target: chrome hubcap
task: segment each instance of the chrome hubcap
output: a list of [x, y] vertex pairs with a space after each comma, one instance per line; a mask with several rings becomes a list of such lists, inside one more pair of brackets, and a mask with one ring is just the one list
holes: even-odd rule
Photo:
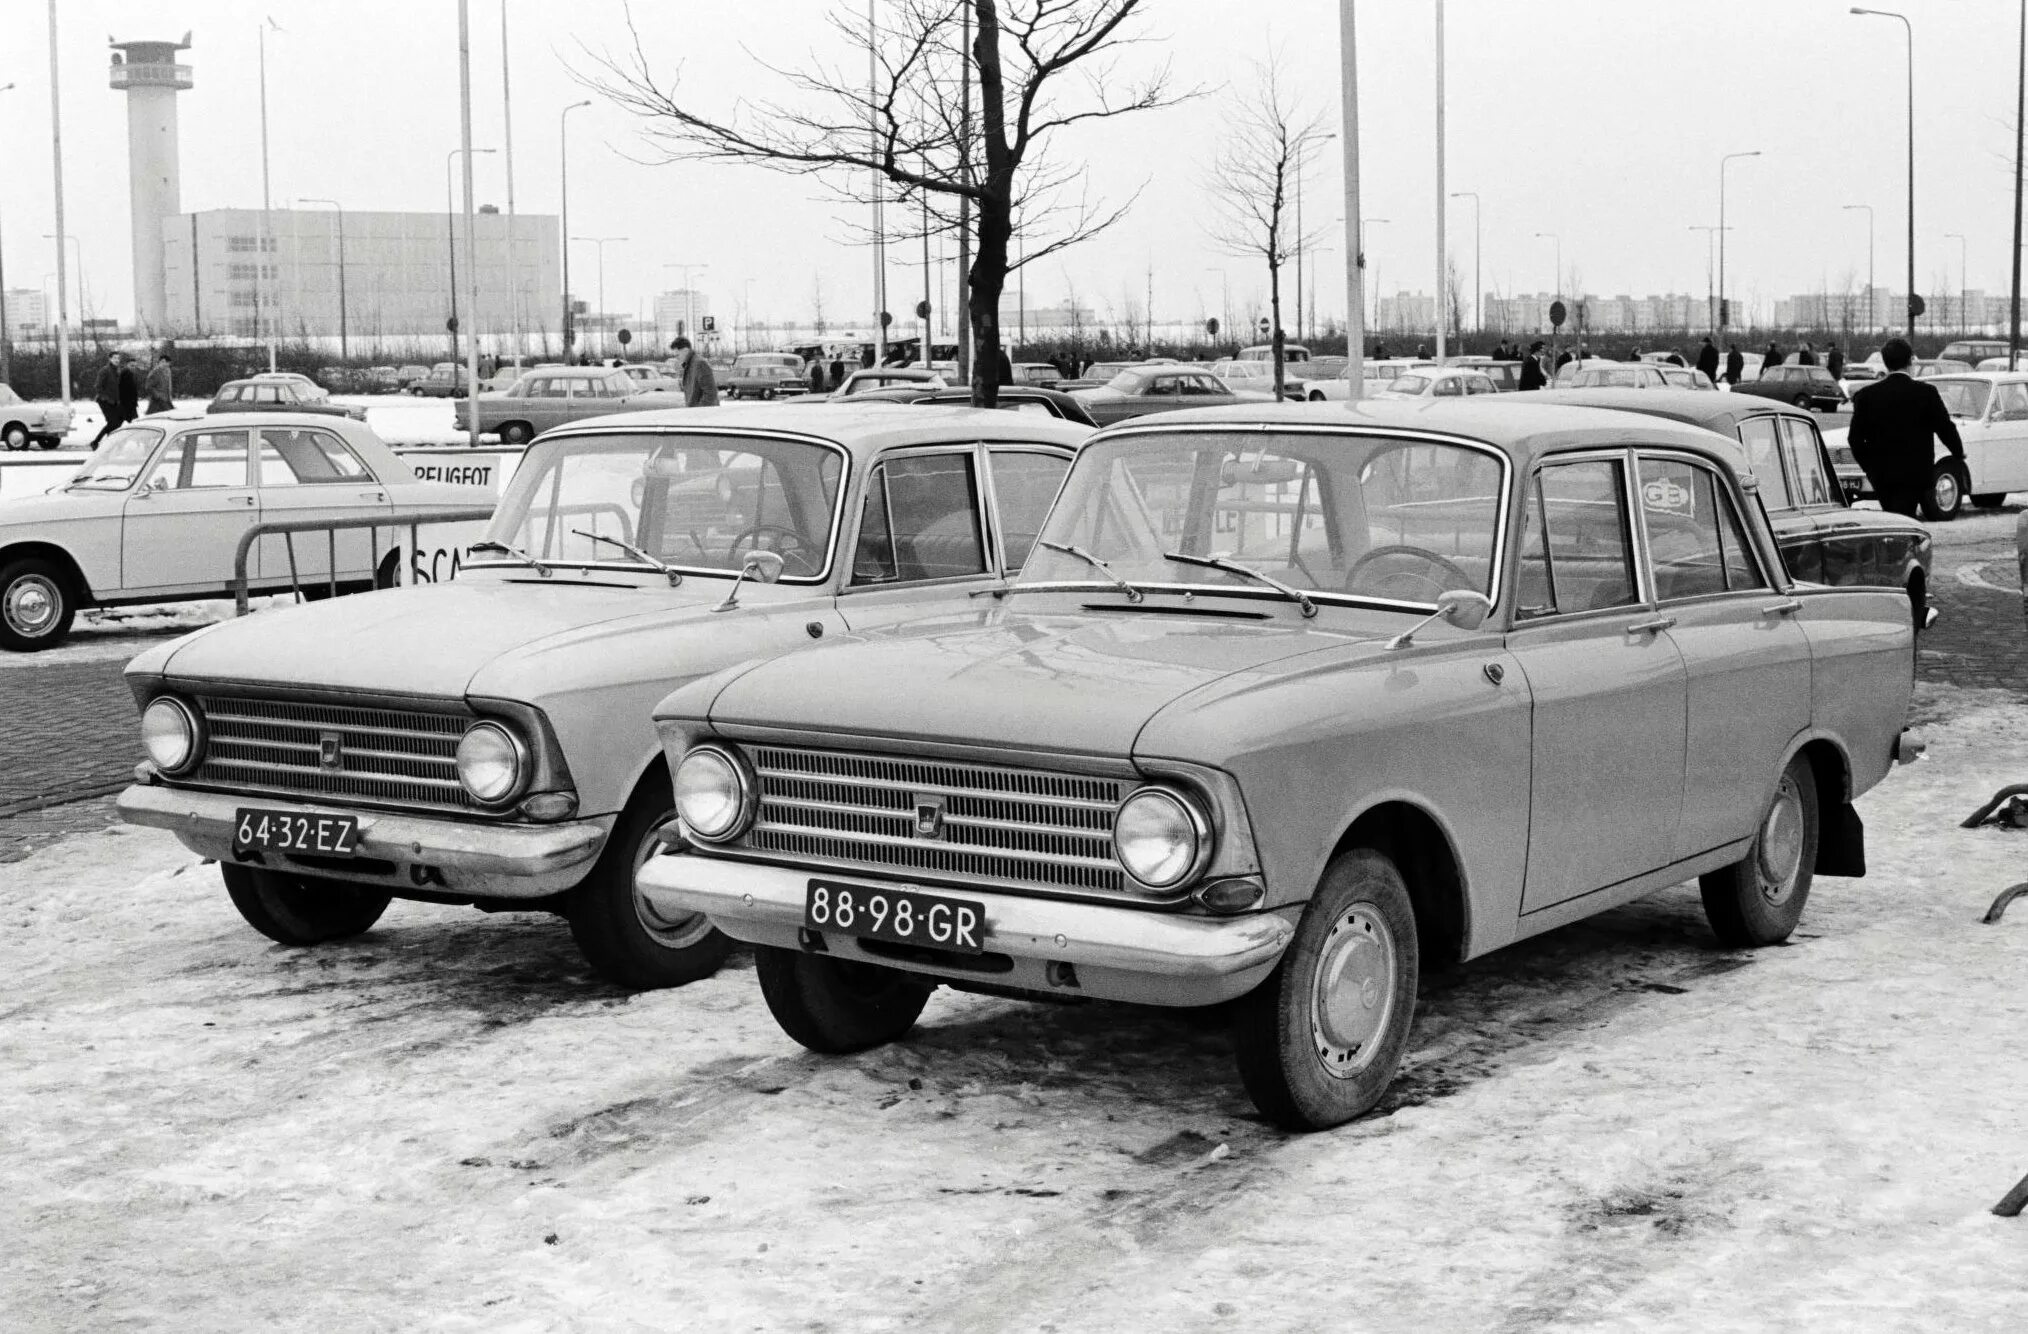
[[1799, 792], [1793, 780], [1785, 774], [1761, 829], [1757, 857], [1762, 896], [1771, 905], [1778, 906], [1786, 902], [1793, 892], [1800, 875], [1804, 841], [1804, 812]]
[[15, 581], [6, 591], [4, 599], [4, 614], [9, 628], [18, 634], [29, 637], [39, 636], [48, 632], [61, 614], [61, 595], [52, 582], [40, 575], [29, 575]]
[[[679, 914], [673, 917], [663, 914], [643, 896], [638, 885], [638, 871], [661, 845], [654, 833], [662, 826], [658, 822], [636, 848], [630, 873], [631, 895], [637, 919], [645, 932], [664, 948], [678, 950], [694, 945], [704, 939], [712, 929], [707, 918], [700, 914]], [[673, 818], [673, 811], [667, 814]]]
[[1376, 908], [1369, 903], [1355, 903], [1343, 910], [1333, 922], [1320, 953], [1311, 1005], [1313, 1041], [1324, 1069], [1334, 1077], [1349, 1078], [1365, 1070], [1378, 1054], [1379, 1042], [1390, 1026], [1398, 969], [1397, 949], [1392, 934]]
[[1947, 511], [1955, 507], [1958, 496], [1958, 485], [1954, 474], [1947, 471], [1937, 477], [1934, 489], [1936, 505], [1939, 509]]

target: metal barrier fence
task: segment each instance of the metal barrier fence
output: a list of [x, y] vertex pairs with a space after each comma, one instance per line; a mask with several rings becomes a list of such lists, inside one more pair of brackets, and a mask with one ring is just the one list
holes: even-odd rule
[[[489, 506], [422, 507], [387, 515], [281, 520], [259, 523], [248, 529], [239, 539], [235, 553], [232, 585], [237, 615], [244, 616], [249, 610], [248, 560], [255, 544], [265, 535], [282, 535], [288, 553], [292, 591], [302, 597], [304, 585], [298, 570], [293, 537], [296, 533], [323, 532], [327, 535], [329, 595], [336, 596], [339, 582], [336, 534], [342, 530], [369, 529], [369, 570], [377, 571], [381, 558], [377, 530], [408, 528], [410, 551], [416, 549], [418, 529], [427, 524], [490, 520], [495, 507]], [[399, 549], [391, 538], [389, 552]]]

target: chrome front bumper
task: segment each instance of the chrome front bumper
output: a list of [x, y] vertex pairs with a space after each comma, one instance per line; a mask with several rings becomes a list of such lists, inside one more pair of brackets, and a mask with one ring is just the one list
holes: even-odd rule
[[491, 898], [536, 899], [570, 888], [583, 878], [602, 849], [613, 817], [586, 819], [552, 825], [487, 825], [250, 796], [193, 791], [137, 783], [122, 791], [116, 806], [127, 822], [169, 830], [192, 852], [224, 862], [253, 860], [233, 855], [233, 833], [237, 810], [250, 806], [305, 815], [352, 815], [359, 820], [357, 859], [318, 858], [312, 863], [272, 853], [263, 864], [379, 886], [396, 893], [418, 889]]
[[[1222, 918], [932, 886], [921, 889], [984, 903], [986, 925], [983, 956], [913, 952], [833, 931], [804, 931], [804, 907], [809, 871], [685, 853], [652, 856], [636, 876], [640, 897], [666, 918], [700, 911], [729, 936], [751, 943], [806, 949], [806, 934], [833, 956], [934, 976], [1060, 996], [1085, 996], [1171, 1006], [1205, 1006], [1241, 996], [1267, 978], [1294, 935], [1299, 908]], [[826, 872], [824, 880], [879, 888], [915, 887]]]

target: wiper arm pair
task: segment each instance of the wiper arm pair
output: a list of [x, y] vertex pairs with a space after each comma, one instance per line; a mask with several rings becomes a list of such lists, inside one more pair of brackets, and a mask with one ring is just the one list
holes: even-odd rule
[[518, 559], [536, 570], [541, 577], [548, 578], [552, 572], [550, 566], [528, 553], [512, 545], [490, 540], [483, 540], [469, 546], [467, 550], [471, 552], [492, 551], [502, 553]]

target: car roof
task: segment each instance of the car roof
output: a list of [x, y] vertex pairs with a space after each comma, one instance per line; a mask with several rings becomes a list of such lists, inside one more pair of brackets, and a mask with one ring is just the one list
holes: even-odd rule
[[[1507, 394], [1444, 398], [1425, 397], [1348, 402], [1281, 402], [1184, 409], [1135, 418], [1103, 431], [1104, 436], [1176, 426], [1255, 428], [1334, 426], [1440, 434], [1472, 440], [1499, 448], [1524, 468], [1536, 458], [1573, 449], [1642, 445], [1662, 446], [1700, 452], [1737, 469], [1742, 467], [1737, 446], [1709, 430], [1592, 403], [1604, 396], [1596, 393], [1513, 410], [1517, 401], [1547, 398], [1540, 392], [1526, 395]], [[1659, 397], [1668, 390], [1635, 391]], [[1687, 396], [1701, 391], [1677, 391]]]
[[839, 444], [858, 460], [892, 447], [978, 441], [1056, 444], [1074, 448], [1091, 434], [1091, 428], [1052, 417], [972, 408], [912, 405], [903, 413], [892, 400], [856, 405], [826, 399], [813, 402], [773, 402], [730, 404], [715, 407], [655, 409], [597, 417], [545, 432], [542, 441], [578, 436], [647, 431], [702, 431], [733, 435], [752, 432], [786, 433]]
[[1756, 416], [1782, 416], [1810, 421], [1815, 415], [1775, 399], [1747, 394], [1714, 394], [1709, 391], [1676, 388], [1656, 389], [1607, 388], [1584, 390], [1546, 390], [1513, 397], [1512, 406], [1565, 405], [1636, 412], [1702, 427], [1730, 436], [1739, 421]]
[[130, 426], [158, 425], [175, 430], [199, 425], [207, 429], [316, 429], [339, 435], [349, 444], [383, 484], [416, 480], [407, 463], [393, 453], [386, 444], [367, 424], [346, 416], [301, 412], [278, 411], [207, 413], [198, 409], [181, 409], [137, 418]]
[[2028, 379], [2028, 368], [2015, 371], [1996, 370], [1988, 371], [1971, 370], [1965, 371], [1953, 371], [1926, 378], [1933, 380], [1944, 379], [1961, 381], [1974, 380], [1991, 383], [2012, 382]]

